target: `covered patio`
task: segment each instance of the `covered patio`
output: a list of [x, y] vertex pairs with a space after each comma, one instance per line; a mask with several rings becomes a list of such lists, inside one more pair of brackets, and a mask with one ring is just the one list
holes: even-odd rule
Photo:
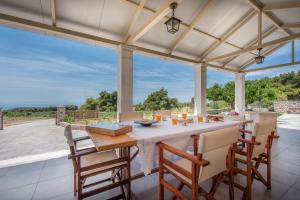
[[[117, 49], [118, 54], [117, 87], [118, 94], [117, 113], [133, 112], [133, 54], [144, 54], [190, 65], [194, 68], [194, 81], [195, 115], [206, 116], [207, 102], [206, 94], [207, 82], [207, 67], [235, 75], [235, 111], [241, 116], [245, 116], [246, 112], [245, 89], [245, 77], [247, 73], [257, 72], [300, 64], [295, 58], [296, 40], [300, 38], [299, 26], [300, 14], [300, 2], [295, 0], [287, 2], [267, 0], [232, 0], [228, 1], [206, 0], [111, 0], [68, 1], [52, 0], [47, 1], [31, 0], [22, 1], [12, 0], [1, 0], [0, 5], [0, 23], [5, 26], [37, 32], [44, 34]], [[56, 159], [0, 169], [1, 186], [0, 195], [6, 199], [74, 199], [72, 188], [73, 180], [71, 162], [64, 157]], [[252, 199], [296, 199], [300, 192], [299, 149], [296, 145], [300, 140], [299, 130], [279, 127], [280, 139], [274, 141], [272, 152], [272, 180], [273, 186], [272, 190], [267, 190], [254, 180]], [[158, 174], [153, 174], [132, 182], [133, 199], [158, 199]], [[291, 53], [290, 62], [261, 67], [251, 67], [288, 43], [291, 44]], [[182, 21], [176, 34], [170, 34], [167, 30], [165, 22], [172, 17], [172, 10], [169, 5], [174, 2], [178, 4], [175, 10], [175, 16]], [[215, 199], [224, 199], [228, 198], [226, 186], [221, 186], [215, 195]], [[91, 197], [90, 199], [102, 199], [110, 197], [115, 191]], [[133, 171], [138, 171], [140, 167], [138, 162], [133, 162]], [[242, 198], [242, 193], [237, 189], [234, 196], [238, 199]], [[189, 191], [183, 190], [185, 194], [190, 197]], [[210, 182], [206, 180], [204, 187], [208, 186]], [[17, 182], [22, 179], [27, 181]]]

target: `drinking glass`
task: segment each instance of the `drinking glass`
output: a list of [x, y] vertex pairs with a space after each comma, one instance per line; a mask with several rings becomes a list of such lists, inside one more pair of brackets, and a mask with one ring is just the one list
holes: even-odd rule
[[155, 120], [157, 121], [161, 121], [161, 115], [157, 114], [156, 116], [155, 114]]
[[178, 123], [178, 118], [176, 117], [172, 117], [172, 121], [171, 119], [172, 123], [172, 125], [177, 125]]
[[198, 122], [199, 123], [203, 122], [203, 116], [199, 115], [197, 116]]

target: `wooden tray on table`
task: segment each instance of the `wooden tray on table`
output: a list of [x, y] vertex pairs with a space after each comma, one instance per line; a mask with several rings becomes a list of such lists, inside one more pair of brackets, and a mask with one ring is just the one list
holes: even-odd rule
[[123, 125], [114, 123], [100, 123], [102, 124], [97, 124], [89, 126], [86, 126], [86, 131], [91, 133], [95, 133], [104, 135], [113, 136], [117, 136], [122, 135], [127, 133], [132, 132], [132, 126], [127, 125]]

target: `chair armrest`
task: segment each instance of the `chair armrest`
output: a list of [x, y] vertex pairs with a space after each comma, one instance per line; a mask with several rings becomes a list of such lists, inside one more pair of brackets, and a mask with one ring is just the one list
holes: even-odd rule
[[68, 159], [76, 158], [90, 154], [98, 152], [97, 151], [97, 149], [93, 147], [91, 148], [83, 149], [76, 152], [75, 153], [74, 155], [68, 155]]
[[243, 129], [238, 130], [243, 133], [252, 134], [252, 131], [247, 130]]
[[261, 143], [262, 142], [248, 140], [246, 139], [239, 138], [238, 141], [248, 144], [253, 145], [260, 145]]
[[186, 159], [198, 165], [205, 166], [209, 164], [209, 161], [205, 160], [204, 159], [200, 160], [195, 156], [189, 154], [185, 152], [175, 148], [176, 147], [173, 147], [164, 143], [158, 143], [158, 147], [165, 150], [170, 152], [176, 155]]
[[83, 137], [79, 137], [72, 140], [75, 142], [76, 142], [89, 139], [91, 138], [88, 136], [81, 136]]

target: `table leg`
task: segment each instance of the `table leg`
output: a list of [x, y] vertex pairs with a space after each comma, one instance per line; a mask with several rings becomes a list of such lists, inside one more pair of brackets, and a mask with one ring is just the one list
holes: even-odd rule
[[[242, 128], [244, 130], [245, 130], [246, 126], [246, 123], [243, 123]], [[242, 138], [245, 139], [245, 133], [243, 132], [241, 135]], [[245, 147], [245, 143], [242, 143], [242, 147], [244, 148]]]

